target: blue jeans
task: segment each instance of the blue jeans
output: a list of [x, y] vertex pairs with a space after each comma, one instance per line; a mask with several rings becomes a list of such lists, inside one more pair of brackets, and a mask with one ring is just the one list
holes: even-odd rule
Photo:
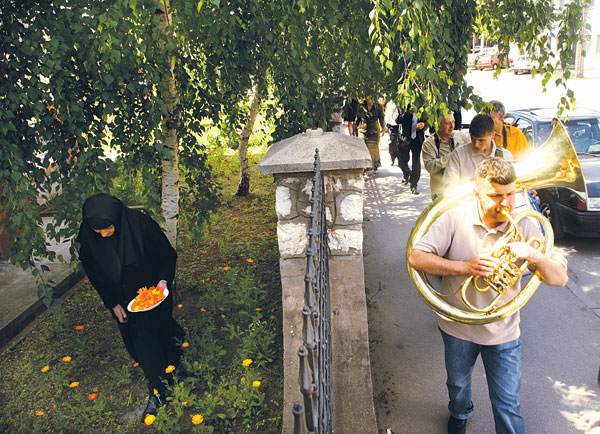
[[525, 424], [521, 414], [521, 407], [519, 401], [519, 396], [521, 380], [521, 353], [520, 338], [507, 343], [496, 345], [480, 345], [451, 336], [440, 330], [444, 342], [445, 352], [445, 362], [447, 374], [447, 384], [449, 396], [449, 403], [448, 407], [452, 416], [458, 419], [467, 419], [471, 417], [473, 412], [473, 404], [471, 400], [472, 374], [477, 357], [481, 353], [487, 379], [489, 395], [493, 410], [496, 434], [525, 434]]

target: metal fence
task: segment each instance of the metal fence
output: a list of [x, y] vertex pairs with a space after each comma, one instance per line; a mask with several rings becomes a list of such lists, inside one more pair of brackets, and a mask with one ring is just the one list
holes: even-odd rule
[[303, 395], [303, 403], [296, 402], [293, 409], [294, 417], [294, 434], [316, 434], [333, 433], [333, 372], [331, 326], [331, 314], [328, 257], [324, 182], [320, 167], [320, 159], [318, 148], [315, 153], [313, 184], [311, 200], [311, 215], [307, 256], [307, 269], [305, 277], [305, 305], [302, 312], [303, 318], [303, 344], [299, 349], [299, 357], [300, 361], [299, 378], [300, 389]]

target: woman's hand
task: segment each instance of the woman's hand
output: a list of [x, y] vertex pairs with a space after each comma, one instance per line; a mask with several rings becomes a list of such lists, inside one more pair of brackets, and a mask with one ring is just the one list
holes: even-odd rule
[[112, 308], [112, 309], [115, 315], [119, 321], [120, 323], [124, 323], [128, 322], [127, 314], [123, 308], [120, 304], [119, 304]]

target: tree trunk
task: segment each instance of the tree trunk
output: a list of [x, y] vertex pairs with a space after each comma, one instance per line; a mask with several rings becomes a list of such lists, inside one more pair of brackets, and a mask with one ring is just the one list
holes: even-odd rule
[[576, 47], [575, 68], [575, 78], [584, 78], [584, 57], [583, 53], [584, 49], [584, 45], [586, 42], [587, 32], [585, 27], [587, 20], [587, 9], [584, 8], [583, 15], [583, 19], [582, 28], [580, 33], [580, 37]]
[[156, 13], [160, 15], [160, 21], [159, 25], [162, 37], [159, 41], [159, 46], [164, 55], [168, 58], [168, 69], [163, 76], [161, 86], [161, 94], [167, 109], [167, 114], [164, 120], [163, 130], [165, 138], [164, 144], [167, 154], [162, 161], [162, 185], [161, 206], [164, 219], [164, 229], [167, 237], [172, 245], [176, 247], [179, 197], [179, 191], [178, 187], [179, 177], [178, 152], [179, 144], [177, 129], [178, 118], [177, 113], [179, 103], [174, 74], [174, 57], [165, 51], [166, 27], [171, 24], [170, 5], [170, 0], [157, 0], [157, 6]]
[[250, 136], [259, 110], [262, 97], [260, 87], [260, 80], [255, 86], [253, 99], [251, 104], [249, 116], [246, 123], [243, 131], [241, 135], [238, 152], [240, 165], [240, 179], [237, 192], [236, 193], [237, 196], [248, 196], [250, 185], [250, 174], [247, 149]]

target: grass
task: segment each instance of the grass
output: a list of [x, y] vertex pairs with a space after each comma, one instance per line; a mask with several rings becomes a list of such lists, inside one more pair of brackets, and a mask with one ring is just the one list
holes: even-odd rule
[[[282, 369], [281, 295], [272, 179], [258, 175], [257, 165], [262, 153], [250, 153], [252, 181], [250, 196], [240, 198], [235, 195], [238, 180], [237, 155], [221, 152], [212, 157], [214, 175], [221, 186], [221, 198], [218, 210], [204, 229], [202, 239], [195, 239], [185, 228], [181, 229], [178, 242], [177, 295], [174, 317], [187, 331], [184, 357], [175, 372], [171, 399], [150, 428], [139, 421], [147, 399], [146, 385], [141, 369], [133, 364], [123, 345], [115, 323], [89, 284], [80, 285], [65, 302], [59, 315], [48, 316], [22, 341], [4, 354], [0, 362], [0, 432], [29, 432], [78, 433], [99, 432], [122, 433], [166, 432], [269, 433], [280, 432], [283, 392]], [[241, 365], [244, 359], [252, 359], [250, 366]]]

